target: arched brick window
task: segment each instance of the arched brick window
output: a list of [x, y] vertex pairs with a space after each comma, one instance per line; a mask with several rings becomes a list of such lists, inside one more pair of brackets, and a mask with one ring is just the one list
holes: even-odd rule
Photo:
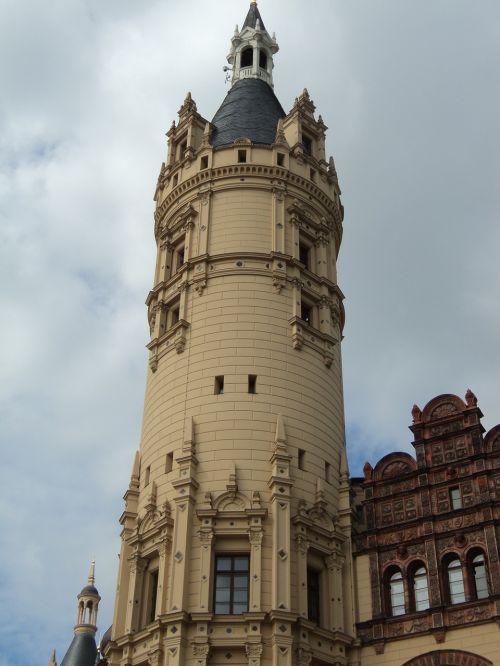
[[476, 654], [471, 653], [458, 650], [436, 650], [414, 658], [406, 662], [401, 666], [493, 666], [492, 662]]
[[484, 553], [480, 550], [473, 550], [468, 557], [468, 571], [471, 593], [475, 599], [483, 599], [489, 597], [488, 582], [487, 567]]
[[429, 609], [429, 596], [427, 571], [423, 563], [417, 561], [410, 570], [409, 574], [410, 592], [410, 611], [423, 611]]
[[466, 601], [464, 579], [462, 565], [458, 555], [452, 555], [445, 559], [443, 569], [443, 576], [446, 589], [448, 602], [452, 605], [462, 603]]
[[385, 579], [386, 597], [386, 604], [389, 615], [396, 616], [403, 615], [406, 613], [405, 600], [405, 594], [403, 577], [401, 571], [395, 567], [391, 567], [386, 573]]

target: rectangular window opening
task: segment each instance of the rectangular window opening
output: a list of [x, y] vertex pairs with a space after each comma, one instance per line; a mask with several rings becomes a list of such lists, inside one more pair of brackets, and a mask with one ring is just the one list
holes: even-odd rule
[[313, 309], [311, 305], [302, 301], [301, 306], [301, 319], [306, 323], [310, 325], [312, 325], [313, 311]]
[[150, 482], [150, 476], [151, 468], [152, 467], [148, 466], [145, 471], [145, 486], [148, 486]]
[[305, 469], [305, 451], [301, 449], [298, 449], [298, 467], [301, 471]]
[[173, 468], [173, 452], [169, 452], [166, 456], [165, 473], [167, 474], [171, 472]]
[[214, 388], [214, 394], [216, 395], [220, 395], [224, 394], [224, 376], [217, 376], [215, 377]]
[[248, 375], [248, 393], [251, 394], [256, 394], [257, 375]]
[[247, 161], [247, 151], [245, 150], [238, 150], [238, 162], [241, 163], [246, 163]]
[[174, 187], [177, 186], [179, 180], [179, 176], [180, 175], [176, 174], [173, 179], [173, 185]]
[[278, 153], [277, 156], [277, 162], [278, 166], [283, 167], [284, 165], [285, 159], [285, 155], [282, 153]]
[[179, 158], [180, 160], [184, 159], [186, 150], [187, 150], [187, 140], [184, 140], [180, 145], [179, 154]]
[[308, 136], [304, 134], [302, 136], [302, 141], [303, 149], [305, 154], [311, 156], [312, 154], [312, 147], [313, 143], [311, 137]]
[[180, 320], [180, 304], [177, 304], [172, 307], [171, 312], [170, 322], [170, 326], [173, 326], [177, 324]]
[[308, 615], [308, 619], [318, 625], [320, 624], [320, 572], [314, 569], [308, 567], [307, 572], [307, 595]]
[[208, 168], [208, 159], [209, 161], [208, 155], [201, 157], [200, 165], [200, 169], [203, 170]]
[[315, 182], [316, 178], [316, 171], [314, 169], [310, 169], [310, 180], [314, 182]]
[[248, 612], [249, 572], [249, 556], [240, 554], [236, 555], [221, 554], [215, 556], [214, 614], [240, 614]]
[[304, 264], [305, 267], [309, 269], [310, 267], [310, 247], [301, 241], [299, 244], [299, 259], [302, 264]]
[[462, 499], [459, 487], [453, 487], [455, 488], [450, 488], [450, 497], [452, 508], [453, 510], [457, 510], [462, 508]]
[[331, 483], [331, 464], [325, 461], [325, 480], [327, 483]]
[[148, 622], [151, 623], [155, 621], [156, 617], [156, 609], [158, 590], [158, 586], [159, 574], [158, 570], [156, 570], [151, 572], [149, 577], [150, 591], [149, 609], [148, 618]]

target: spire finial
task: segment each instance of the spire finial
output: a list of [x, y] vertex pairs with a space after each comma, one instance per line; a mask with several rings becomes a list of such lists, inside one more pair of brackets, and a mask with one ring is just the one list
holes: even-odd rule
[[95, 583], [95, 560], [92, 560], [90, 567], [88, 578], [88, 584], [90, 585], [94, 585]]

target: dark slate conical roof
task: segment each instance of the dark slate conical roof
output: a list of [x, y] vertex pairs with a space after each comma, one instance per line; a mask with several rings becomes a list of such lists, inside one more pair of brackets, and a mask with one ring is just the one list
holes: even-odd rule
[[232, 144], [237, 138], [249, 138], [253, 143], [271, 145], [275, 139], [278, 121], [286, 115], [281, 105], [270, 86], [265, 82], [259, 79], [248, 78], [236, 82], [229, 91], [221, 106], [215, 115], [212, 121], [214, 128], [212, 133], [211, 142], [214, 147], [218, 147]]
[[94, 636], [88, 633], [80, 633], [75, 635], [65, 656], [62, 661], [60, 666], [94, 666], [97, 654], [97, 648]]
[[256, 2], [252, 2], [243, 26], [243, 30], [246, 26], [255, 29], [256, 27], [257, 18], [260, 22], [260, 26], [262, 30], [265, 30], [265, 26], [261, 16]]

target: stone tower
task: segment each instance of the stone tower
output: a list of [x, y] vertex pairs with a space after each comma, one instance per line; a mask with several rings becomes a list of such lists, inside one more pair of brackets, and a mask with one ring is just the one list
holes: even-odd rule
[[211, 123], [202, 117], [189, 93], [168, 133], [168, 159], [162, 166], [156, 188], [154, 226], [157, 254], [153, 286], [147, 298], [150, 331], [149, 360], [142, 438], [126, 494], [116, 602], [111, 637], [103, 649], [110, 666], [175, 666], [353, 664], [354, 619], [351, 566], [349, 485], [345, 451], [340, 341], [343, 324], [342, 293], [337, 284], [336, 261], [341, 242], [343, 212], [334, 161], [325, 157], [325, 125], [305, 89], [287, 115], [273, 92], [273, 58], [279, 48], [275, 37], [267, 32], [256, 2], [252, 2], [241, 31], [236, 27], [228, 57], [233, 85]]

